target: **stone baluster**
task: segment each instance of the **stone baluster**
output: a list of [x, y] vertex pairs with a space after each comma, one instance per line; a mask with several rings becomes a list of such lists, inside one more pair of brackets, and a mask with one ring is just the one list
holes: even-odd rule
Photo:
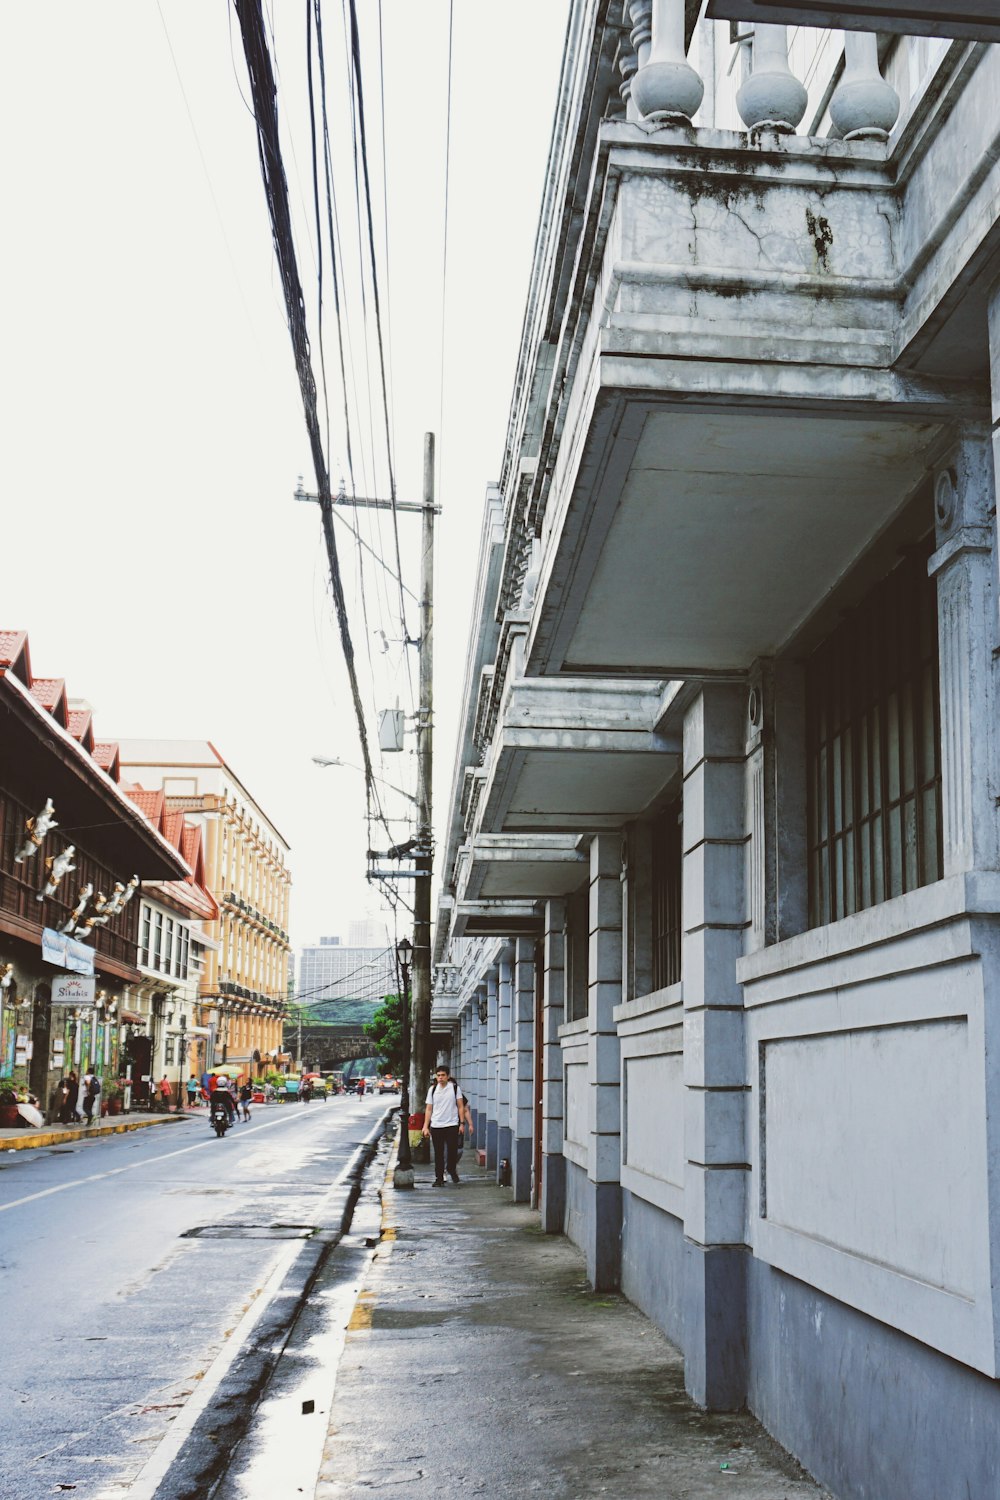
[[623, 37], [618, 56], [617, 65], [622, 80], [618, 91], [623, 104], [626, 119], [633, 124], [640, 118], [638, 110], [631, 97], [632, 84], [638, 65], [636, 56], [627, 38]]
[[684, 55], [685, 0], [630, 0], [630, 15], [633, 23], [632, 40], [636, 51], [638, 67], [631, 84], [631, 99], [640, 116], [654, 123], [689, 123], [699, 108], [704, 94], [704, 83]]
[[751, 132], [771, 130], [781, 133], [794, 133], [804, 114], [808, 103], [807, 91], [790, 70], [787, 54], [787, 27], [780, 25], [755, 25], [752, 46], [752, 71], [737, 93], [737, 105], [741, 118]]
[[829, 104], [831, 119], [845, 140], [867, 138], [886, 139], [898, 119], [900, 104], [896, 90], [880, 75], [877, 42], [874, 33], [847, 31], [845, 35], [845, 70]]

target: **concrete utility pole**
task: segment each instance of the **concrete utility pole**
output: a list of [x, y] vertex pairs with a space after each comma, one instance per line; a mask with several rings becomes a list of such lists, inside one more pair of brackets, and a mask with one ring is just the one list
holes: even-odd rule
[[[433, 858], [433, 586], [434, 518], [439, 509], [435, 503], [435, 436], [428, 432], [424, 438], [423, 491], [421, 502], [345, 495], [342, 490], [333, 500], [334, 507], [385, 509], [422, 514], [420, 606], [418, 741], [417, 761], [418, 779], [417, 801], [418, 811], [417, 849], [412, 870], [378, 871], [386, 878], [414, 877], [414, 937], [412, 961], [412, 1077], [416, 1101], [421, 1105], [429, 1082], [433, 1059], [431, 1055], [431, 972], [432, 968], [431, 889]], [[298, 501], [319, 502], [320, 496], [304, 491], [301, 479], [293, 497]]]
[[418, 747], [417, 755], [419, 820], [414, 901], [413, 1003], [413, 1076], [416, 1087], [417, 1107], [421, 1107], [429, 1083], [432, 1064], [431, 1049], [431, 893], [433, 854], [432, 774], [433, 770], [433, 587], [435, 434], [426, 432], [424, 442], [420, 608]]

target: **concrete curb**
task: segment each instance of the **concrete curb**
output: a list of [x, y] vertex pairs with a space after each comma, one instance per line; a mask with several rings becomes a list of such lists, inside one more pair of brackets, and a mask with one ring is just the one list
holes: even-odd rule
[[104, 1122], [89, 1127], [81, 1125], [78, 1129], [27, 1129], [0, 1132], [0, 1152], [14, 1150], [36, 1149], [84, 1139], [96, 1139], [103, 1135], [125, 1133], [152, 1126], [170, 1124], [191, 1117], [180, 1113], [175, 1115], [156, 1116], [140, 1119], [116, 1119], [112, 1122]]

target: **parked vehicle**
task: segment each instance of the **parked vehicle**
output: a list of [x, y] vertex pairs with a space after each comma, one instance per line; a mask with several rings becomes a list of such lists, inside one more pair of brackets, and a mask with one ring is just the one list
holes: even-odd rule
[[379, 1094], [396, 1093], [400, 1093], [400, 1084], [398, 1080], [390, 1076], [384, 1076], [378, 1080], [377, 1090]]

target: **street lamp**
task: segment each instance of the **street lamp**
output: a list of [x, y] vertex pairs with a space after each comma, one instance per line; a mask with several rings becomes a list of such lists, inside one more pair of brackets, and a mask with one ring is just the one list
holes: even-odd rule
[[186, 1031], [187, 1027], [187, 1018], [186, 1013], [182, 1011], [179, 1020], [180, 1035], [178, 1041], [178, 1081], [177, 1098], [175, 1106], [175, 1112], [182, 1113], [182, 1102], [184, 1095], [184, 1066], [186, 1057], [187, 1045]]
[[394, 1185], [398, 1188], [413, 1188], [414, 1178], [409, 1138], [411, 1044], [410, 987], [410, 968], [413, 952], [413, 944], [404, 936], [397, 944], [396, 949], [402, 979], [403, 1025], [403, 1049], [400, 1112], [401, 1127], [397, 1166], [394, 1173]]

